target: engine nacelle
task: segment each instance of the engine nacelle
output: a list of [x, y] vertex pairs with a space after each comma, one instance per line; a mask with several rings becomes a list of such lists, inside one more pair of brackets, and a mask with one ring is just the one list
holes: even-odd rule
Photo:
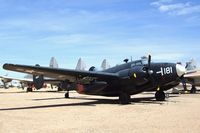
[[129, 74], [130, 78], [137, 79], [143, 79], [148, 77], [147, 68], [144, 66], [136, 66], [132, 68], [131, 68], [129, 72]]
[[70, 85], [69, 81], [65, 80], [67, 81], [61, 81], [63, 82], [59, 83], [58, 87], [62, 90], [69, 90], [70, 86]]
[[149, 74], [147, 72], [147, 68], [144, 66], [136, 66], [132, 68], [131, 68], [129, 72], [129, 75], [130, 79], [134, 81], [136, 85], [140, 86], [141, 85], [146, 84], [148, 81]]
[[34, 86], [36, 89], [40, 89], [43, 88], [44, 83], [44, 79], [43, 75], [33, 75], [33, 82]]
[[86, 85], [81, 84], [77, 84], [76, 87], [76, 91], [81, 94], [91, 94], [95, 95], [100, 93], [103, 89], [107, 87], [108, 85], [106, 82], [102, 81], [96, 81], [94, 82], [90, 83], [92, 84], [84, 84]]
[[125, 78], [123, 79], [128, 79], [132, 80], [132, 83], [133, 81], [136, 85], [140, 85], [144, 84], [148, 82], [147, 77], [148, 79], [148, 73], [145, 71], [147, 70], [145, 66], [134, 66], [136, 67], [131, 67], [133, 68], [123, 70], [118, 73], [120, 77]]

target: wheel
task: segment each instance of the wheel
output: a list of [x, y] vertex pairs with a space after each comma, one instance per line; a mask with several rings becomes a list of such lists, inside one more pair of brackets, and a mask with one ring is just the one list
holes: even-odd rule
[[196, 92], [196, 87], [194, 86], [193, 85], [190, 91], [191, 94], [195, 94]]
[[155, 97], [157, 101], [164, 101], [165, 99], [165, 95], [164, 91], [158, 91], [155, 93]]
[[65, 98], [69, 98], [69, 92], [66, 92], [65, 94]]
[[32, 92], [34, 90], [30, 87], [28, 87], [27, 90], [27, 92]]
[[129, 104], [130, 102], [130, 95], [124, 92], [122, 92], [119, 96], [119, 103], [122, 104]]

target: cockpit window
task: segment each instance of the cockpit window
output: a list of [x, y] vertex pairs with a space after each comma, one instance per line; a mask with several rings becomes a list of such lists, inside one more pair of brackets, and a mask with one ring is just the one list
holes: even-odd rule
[[143, 65], [149, 64], [148, 63], [148, 59], [145, 59], [141, 60]]
[[137, 66], [141, 66], [142, 65], [142, 61], [136, 61], [138, 62], [133, 62], [131, 65], [131, 67]]
[[142, 65], [142, 62], [140, 61], [135, 63], [136, 65], [137, 66]]

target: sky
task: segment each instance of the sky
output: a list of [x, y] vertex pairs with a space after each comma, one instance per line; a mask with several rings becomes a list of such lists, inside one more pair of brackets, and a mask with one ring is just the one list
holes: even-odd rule
[[[5, 63], [10, 63], [32, 65], [39, 64], [42, 66], [48, 66], [51, 57], [55, 57], [60, 67], [74, 69], [80, 56], [84, 61], [88, 68], [93, 65], [99, 67], [103, 59], [107, 59], [111, 66], [122, 63], [123, 59], [132, 57], [134, 61], [145, 55], [152, 54], [152, 61], [171, 62], [186, 62], [193, 58], [200, 62], [200, 0], [0, 0], [0, 64], [1, 66]], [[8, 74], [18, 76], [14, 72], [6, 71], [1, 67], [0, 70], [0, 75]]]

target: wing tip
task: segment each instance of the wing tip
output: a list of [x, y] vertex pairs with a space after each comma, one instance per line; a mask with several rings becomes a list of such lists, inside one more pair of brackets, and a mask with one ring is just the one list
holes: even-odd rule
[[6, 63], [3, 65], [3, 69], [9, 69], [9, 66], [10, 68], [13, 64]]

